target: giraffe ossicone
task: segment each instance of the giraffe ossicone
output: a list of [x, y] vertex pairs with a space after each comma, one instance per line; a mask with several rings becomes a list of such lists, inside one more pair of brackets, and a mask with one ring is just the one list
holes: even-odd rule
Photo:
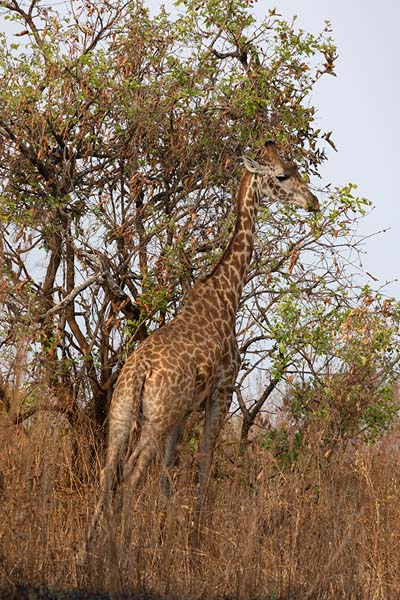
[[199, 452], [199, 497], [204, 494], [211, 469], [213, 451], [230, 405], [240, 362], [235, 330], [235, 320], [245, 280], [251, 261], [257, 210], [263, 197], [297, 205], [308, 211], [319, 211], [319, 203], [299, 174], [295, 165], [282, 160], [274, 144], [269, 141], [260, 158], [260, 163], [244, 156], [245, 169], [239, 185], [235, 228], [225, 251], [208, 276], [196, 283], [177, 316], [146, 339], [127, 360], [118, 378], [110, 405], [108, 443], [106, 463], [101, 473], [99, 498], [89, 530], [87, 541], [91, 538], [106, 503], [110, 502], [112, 491], [117, 481], [118, 464], [123, 461], [123, 479], [132, 488], [136, 487], [158, 451], [163, 451], [166, 474], [163, 478], [164, 488], [168, 488], [168, 472], [175, 463], [177, 444], [188, 415], [197, 409], [204, 409], [205, 414]]

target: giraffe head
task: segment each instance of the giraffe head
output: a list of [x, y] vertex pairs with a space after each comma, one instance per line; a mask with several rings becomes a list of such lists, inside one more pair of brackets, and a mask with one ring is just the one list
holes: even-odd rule
[[258, 191], [261, 197], [269, 197], [287, 203], [291, 203], [301, 207], [309, 211], [319, 211], [319, 202], [316, 196], [312, 194], [304, 180], [302, 179], [296, 166], [293, 162], [286, 162], [282, 160], [273, 142], [267, 142], [266, 147], [261, 156], [263, 165], [247, 157], [243, 157], [245, 168], [256, 177], [256, 182]]

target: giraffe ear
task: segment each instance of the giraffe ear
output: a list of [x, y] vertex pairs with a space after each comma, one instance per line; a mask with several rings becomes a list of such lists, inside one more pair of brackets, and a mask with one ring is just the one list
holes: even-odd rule
[[245, 156], [241, 157], [243, 158], [244, 165], [247, 170], [252, 173], [261, 175], [265, 174], [267, 170], [265, 166], [250, 158]]

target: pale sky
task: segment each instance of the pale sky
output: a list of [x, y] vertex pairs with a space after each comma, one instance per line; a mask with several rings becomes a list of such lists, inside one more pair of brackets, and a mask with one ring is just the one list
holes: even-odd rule
[[[322, 29], [325, 19], [331, 20], [333, 28], [332, 35], [338, 48], [337, 77], [322, 77], [313, 95], [313, 103], [318, 109], [318, 125], [323, 129], [335, 132], [333, 136], [338, 152], [328, 151], [328, 160], [320, 171], [324, 183], [331, 182], [335, 185], [341, 185], [350, 181], [357, 184], [359, 195], [369, 198], [376, 207], [362, 225], [362, 233], [369, 234], [379, 230], [390, 228], [386, 233], [369, 239], [366, 246], [367, 255], [363, 259], [365, 269], [379, 279], [376, 286], [400, 277], [398, 256], [400, 247], [400, 208], [399, 193], [396, 189], [399, 154], [398, 146], [400, 137], [399, 101], [400, 85], [400, 38], [398, 30], [400, 19], [400, 1], [392, 0], [281, 0], [274, 3], [284, 16], [299, 15], [298, 24], [307, 31], [316, 32]], [[400, 281], [387, 287], [387, 293], [400, 299]], [[262, 14], [262, 6], [271, 7], [270, 3], [259, 1], [256, 14]]]
[[[317, 123], [321, 129], [334, 132], [333, 136], [338, 152], [328, 149], [328, 160], [321, 169], [322, 184], [342, 185], [351, 182], [358, 184], [358, 193], [373, 201], [375, 208], [370, 216], [363, 222], [361, 233], [370, 234], [383, 229], [390, 229], [385, 233], [369, 238], [366, 247], [366, 255], [363, 260], [365, 269], [380, 280], [373, 285], [379, 286], [400, 276], [397, 256], [400, 243], [400, 204], [396, 188], [397, 178], [398, 142], [400, 135], [398, 110], [400, 86], [399, 78], [400, 38], [397, 30], [400, 19], [400, 2], [396, 0], [333, 0], [259, 0], [254, 12], [261, 17], [274, 5], [287, 19], [297, 13], [299, 26], [309, 32], [317, 33], [323, 28], [326, 18], [332, 22], [333, 30], [332, 35], [338, 48], [337, 77], [324, 76], [318, 84], [313, 95], [313, 104], [318, 108]], [[385, 292], [400, 299], [400, 282], [393, 282]], [[10, 24], [0, 17], [0, 30], [10, 31]], [[149, 0], [148, 4], [154, 11], [161, 4], [158, 0]], [[164, 2], [169, 10], [172, 6], [172, 0]]]

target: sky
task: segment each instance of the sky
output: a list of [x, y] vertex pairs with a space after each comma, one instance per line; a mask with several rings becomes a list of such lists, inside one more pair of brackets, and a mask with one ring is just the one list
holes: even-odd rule
[[[378, 287], [392, 281], [385, 289], [386, 294], [395, 296], [400, 299], [400, 279], [398, 255], [400, 243], [400, 204], [396, 187], [399, 152], [398, 143], [400, 136], [400, 119], [398, 115], [398, 100], [400, 88], [400, 37], [397, 30], [400, 19], [400, 2], [396, 0], [334, 0], [259, 0], [254, 10], [261, 19], [268, 10], [275, 6], [286, 19], [298, 14], [298, 25], [307, 31], [317, 33], [323, 28], [326, 19], [331, 21], [333, 29], [332, 35], [338, 48], [337, 77], [324, 76], [318, 83], [313, 94], [312, 103], [318, 108], [317, 125], [323, 130], [334, 132], [333, 138], [338, 151], [327, 149], [328, 159], [320, 170], [322, 186], [328, 183], [339, 186], [352, 182], [358, 185], [358, 194], [371, 200], [376, 207], [362, 223], [360, 233], [370, 236], [366, 242], [363, 260], [364, 270], [379, 280], [369, 282]], [[157, 0], [147, 0], [153, 12], [162, 4]], [[0, 30], [10, 31], [10, 25], [0, 18]], [[172, 0], [165, 1], [168, 10], [172, 8]], [[383, 230], [387, 231], [378, 235], [372, 234]]]
[[[366, 271], [374, 275], [379, 281], [369, 283], [379, 286], [400, 277], [399, 255], [400, 251], [400, 193], [396, 190], [399, 153], [400, 125], [399, 110], [400, 74], [400, 37], [398, 33], [398, 24], [400, 20], [400, 2], [396, 0], [382, 0], [378, 3], [371, 0], [279, 0], [274, 4], [286, 18], [297, 13], [299, 26], [307, 31], [316, 33], [321, 30], [326, 19], [331, 21], [333, 30], [332, 34], [338, 49], [339, 58], [336, 64], [336, 77], [323, 77], [317, 84], [312, 100], [318, 109], [317, 122], [321, 129], [334, 132], [333, 138], [338, 151], [328, 150], [328, 160], [320, 170], [322, 182], [340, 185], [352, 182], [358, 185], [357, 193], [371, 200], [376, 207], [363, 222], [359, 232], [367, 235], [387, 229], [385, 233], [369, 238], [365, 246], [366, 254], [363, 258], [363, 264]], [[386, 293], [400, 298], [400, 281], [395, 281], [385, 289]], [[258, 3], [256, 13], [261, 16], [272, 5], [264, 0]]]

